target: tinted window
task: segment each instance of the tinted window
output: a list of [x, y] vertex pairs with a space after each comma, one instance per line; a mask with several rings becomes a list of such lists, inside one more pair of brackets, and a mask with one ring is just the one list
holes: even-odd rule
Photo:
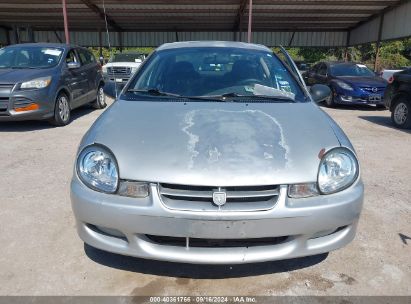
[[78, 52], [82, 65], [85, 65], [96, 62], [96, 61], [93, 54], [91, 52], [81, 49], [79, 49]]
[[327, 74], [327, 68], [326, 64], [321, 64], [318, 70], [318, 74], [324, 76]]
[[331, 74], [334, 76], [362, 76], [371, 77], [375, 76], [374, 72], [370, 70], [367, 66], [360, 64], [337, 64], [331, 66]]
[[78, 59], [74, 51], [75, 50], [70, 50], [67, 55], [66, 58], [66, 63], [74, 62], [78, 62]]
[[58, 48], [41, 47], [33, 46], [21, 46], [17, 47], [11, 47], [0, 49], [0, 68], [48, 68], [56, 66], [58, 64], [63, 53], [63, 50]]
[[125, 53], [114, 54], [110, 59], [109, 62], [141, 62], [144, 60], [144, 56], [143, 54]]
[[274, 54], [265, 51], [249, 50], [234, 48], [220, 48], [186, 48], [167, 50], [156, 52], [142, 68], [130, 84], [130, 88], [137, 90], [155, 89], [164, 92], [187, 96], [216, 96], [228, 93], [234, 93], [240, 95], [283, 95], [291, 96], [297, 100], [303, 100], [304, 96], [298, 83], [281, 62]]

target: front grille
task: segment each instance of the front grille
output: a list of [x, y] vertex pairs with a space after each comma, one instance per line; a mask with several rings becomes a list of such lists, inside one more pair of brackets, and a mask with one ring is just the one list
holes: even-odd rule
[[[220, 187], [197, 186], [193, 186], [170, 184], [159, 184], [159, 193], [162, 201], [167, 207], [171, 209], [193, 211], [258, 211], [267, 210], [273, 207], [277, 202], [279, 195], [279, 186], [275, 185], [265, 186]], [[226, 203], [220, 207], [213, 203], [213, 192], [225, 192], [226, 196]]]
[[5, 112], [7, 111], [9, 102], [9, 97], [0, 97], [0, 113]]
[[126, 76], [126, 77], [131, 75], [131, 68], [129, 67], [108, 67], [107, 70], [108, 75], [112, 76], [116, 76], [121, 77]]
[[384, 92], [385, 88], [386, 87], [361, 87], [361, 89], [369, 93], [374, 94], [382, 94]]
[[148, 239], [155, 243], [160, 245], [171, 246], [198, 248], [218, 248], [249, 247], [262, 246], [277, 245], [283, 243], [287, 240], [288, 236], [276, 237], [257, 238], [233, 239], [213, 239], [195, 238], [173, 237], [165, 236], [145, 235]]

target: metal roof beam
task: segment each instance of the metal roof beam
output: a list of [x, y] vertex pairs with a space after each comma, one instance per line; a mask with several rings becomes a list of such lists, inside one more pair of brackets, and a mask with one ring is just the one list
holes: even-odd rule
[[237, 14], [235, 23], [234, 27], [234, 31], [241, 31], [242, 21], [244, 15], [248, 0], [241, 0]]
[[85, 5], [99, 16], [103, 21], [107, 20], [107, 24], [113, 28], [115, 30], [120, 32], [124, 30], [110, 17], [110, 16], [106, 14], [96, 5], [90, 0], [81, 0]]

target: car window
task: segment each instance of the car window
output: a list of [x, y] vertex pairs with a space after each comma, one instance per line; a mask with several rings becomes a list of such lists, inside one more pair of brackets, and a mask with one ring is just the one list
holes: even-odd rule
[[66, 58], [66, 63], [76, 62], [80, 62], [79, 61], [74, 51], [75, 50], [70, 50], [67, 55]]
[[207, 48], [186, 48], [166, 50], [154, 53], [132, 81], [129, 87], [135, 90], [143, 90], [154, 89], [164, 92], [187, 96], [217, 96], [228, 93], [234, 93], [240, 95], [257, 95], [284, 94], [303, 100], [304, 95], [298, 82], [280, 60], [272, 52], [232, 48]]
[[79, 49], [78, 52], [80, 59], [82, 65], [87, 65], [96, 62], [96, 61], [93, 54], [87, 50]]
[[326, 64], [322, 63], [319, 67], [318, 70], [318, 74], [324, 76], [327, 74], [327, 68]]
[[63, 53], [63, 50], [59, 48], [55, 48], [36, 46], [13, 46], [0, 49], [0, 68], [32, 68], [48, 68], [56, 66], [60, 61], [60, 59]]
[[339, 64], [336, 64], [332, 66], [331, 67], [331, 74], [334, 76], [358, 76], [373, 77], [375, 76], [374, 72], [369, 69], [366, 65], [360, 64], [348, 64], [343, 63]]
[[133, 62], [140, 63], [145, 60], [143, 59], [145, 58], [144, 54], [136, 53], [117, 53], [119, 54], [114, 54], [110, 59], [109, 61], [110, 63], [115, 62]]

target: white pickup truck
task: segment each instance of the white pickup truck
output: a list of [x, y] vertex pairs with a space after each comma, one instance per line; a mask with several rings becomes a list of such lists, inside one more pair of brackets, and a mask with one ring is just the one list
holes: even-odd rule
[[114, 82], [118, 84], [124, 85], [137, 70], [146, 57], [146, 54], [138, 53], [126, 52], [128, 53], [122, 53], [114, 54], [109, 60], [103, 67], [103, 74], [106, 82]]

